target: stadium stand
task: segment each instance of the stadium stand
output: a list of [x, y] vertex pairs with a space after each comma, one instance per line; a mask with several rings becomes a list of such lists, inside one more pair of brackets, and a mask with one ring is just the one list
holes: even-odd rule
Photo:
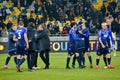
[[[19, 15], [20, 17], [21, 15], [21, 20], [30, 22], [29, 21], [30, 16], [32, 15], [34, 19], [34, 23], [35, 22], [37, 15], [40, 21], [39, 23], [41, 23], [45, 22], [46, 26], [47, 26], [50, 21], [52, 23], [52, 27], [54, 27], [55, 22], [57, 21], [59, 26], [59, 33], [56, 34], [62, 34], [62, 31], [64, 27], [68, 22], [69, 25], [71, 21], [74, 21], [78, 23], [83, 19], [84, 19], [87, 21], [87, 25], [90, 29], [91, 31], [91, 33], [96, 33], [99, 29], [100, 24], [105, 17], [112, 15], [113, 18], [116, 19], [117, 22], [120, 27], [120, 2], [118, 2], [115, 0], [104, 0], [104, 2], [101, 0], [90, 0], [92, 1], [86, 0], [23, 0], [26, 2], [22, 3], [20, 2], [21, 0], [20, 1], [16, 0], [0, 0], [0, 4], [1, 8], [0, 7], [1, 14], [4, 14], [6, 11], [6, 16], [2, 15], [2, 18], [0, 19], [6, 26], [10, 20], [12, 23], [13, 24], [17, 24], [17, 23], [20, 19]], [[23, 18], [26, 16], [27, 16], [27, 19]], [[115, 9], [111, 11], [110, 10], [110, 9]], [[94, 32], [91, 29], [95, 30]], [[4, 19], [3, 17], [5, 17], [5, 21]], [[27, 28], [27, 23], [26, 26]], [[117, 33], [119, 33], [118, 31]], [[4, 13], [3, 12], [4, 10]], [[91, 25], [93, 26], [90, 26]]]

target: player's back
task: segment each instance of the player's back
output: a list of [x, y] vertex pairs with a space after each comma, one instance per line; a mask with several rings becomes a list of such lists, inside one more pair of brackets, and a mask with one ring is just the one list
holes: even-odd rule
[[69, 35], [69, 42], [71, 43], [75, 43], [75, 41], [74, 37], [76, 37], [76, 35], [75, 30], [71, 29], [70, 28]]
[[18, 39], [17, 45], [22, 46], [26, 46], [26, 44], [25, 40], [24, 35], [27, 31], [26, 28], [18, 28], [16, 32], [15, 33], [15, 34]]
[[88, 46], [89, 44], [89, 30], [90, 29], [86, 28], [82, 30], [83, 35], [85, 39], [85, 45]]

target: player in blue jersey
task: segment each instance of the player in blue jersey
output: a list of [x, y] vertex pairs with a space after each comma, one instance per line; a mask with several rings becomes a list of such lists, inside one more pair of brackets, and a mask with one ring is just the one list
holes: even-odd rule
[[[76, 44], [75, 42], [77, 52], [79, 57], [79, 68], [84, 68], [83, 64], [82, 66], [83, 58], [83, 54], [85, 47], [85, 41], [83, 40], [76, 40]], [[84, 26], [84, 24], [79, 24], [76, 28], [76, 37], [79, 38], [83, 38], [84, 40], [84, 37], [81, 33], [82, 30], [81, 29], [82, 26]]]
[[8, 64], [12, 56], [14, 56], [14, 61], [16, 65], [17, 60], [16, 53], [15, 41], [13, 41], [13, 37], [15, 32], [17, 29], [17, 24], [16, 26], [15, 24], [11, 26], [13, 27], [9, 29], [8, 42], [8, 55], [5, 62], [4, 67], [4, 69], [8, 69]]
[[[74, 54], [76, 55], [76, 58], [79, 64], [79, 56], [77, 52], [76, 54], [76, 49], [75, 44], [76, 40], [83, 40], [85, 38], [78, 38], [76, 37], [76, 33], [75, 29], [76, 27], [76, 23], [72, 22], [74, 23], [71, 23], [71, 28], [69, 32], [69, 36], [68, 49], [68, 55], [66, 65], [66, 69], [70, 69], [69, 65], [71, 56]], [[75, 56], [74, 57], [75, 59]]]
[[[99, 32], [98, 41], [99, 41], [97, 53], [96, 66], [97, 70], [98, 69], [100, 68], [99, 63], [100, 57], [101, 55], [106, 56], [109, 52], [110, 54], [110, 51], [108, 47], [109, 47], [108, 44], [109, 44], [109, 40], [110, 36], [107, 28], [107, 23], [102, 23], [102, 28]], [[107, 67], [107, 63], [105, 59], [104, 61]], [[108, 59], [108, 64], [110, 61], [110, 59]]]
[[[27, 31], [24, 27], [24, 24], [21, 20], [19, 23], [19, 28], [17, 29], [13, 38], [14, 41], [16, 41], [16, 45], [17, 59], [17, 72], [21, 72], [21, 71], [20, 67], [23, 62], [27, 59], [27, 50], [29, 47], [29, 45], [27, 35]], [[20, 57], [24, 56], [23, 57], [23, 58]]]
[[81, 26], [82, 30], [80, 33], [84, 36], [85, 42], [85, 49], [83, 53], [84, 53], [83, 58], [83, 65], [85, 68], [85, 57], [84, 56], [86, 52], [90, 63], [90, 68], [94, 67], [92, 65], [92, 58], [90, 54], [90, 49], [89, 36], [89, 30], [90, 29], [86, 28], [85, 22], [80, 23], [82, 24], [82, 28]]

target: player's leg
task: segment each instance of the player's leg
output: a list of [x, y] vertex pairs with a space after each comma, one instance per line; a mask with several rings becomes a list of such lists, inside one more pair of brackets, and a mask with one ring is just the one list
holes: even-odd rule
[[106, 48], [106, 53], [109, 53], [107, 55], [108, 67], [109, 68], [111, 69], [115, 67], [111, 65], [111, 50], [108, 48]]
[[85, 53], [84, 51], [82, 60], [83, 64], [84, 69], [86, 67], [85, 62]]
[[79, 68], [84, 68], [82, 64], [83, 60], [83, 49], [80, 49], [78, 50], [79, 54]]
[[92, 62], [92, 58], [90, 52], [86, 52], [87, 55], [90, 63], [90, 68], [93, 68]]
[[66, 61], [66, 69], [71, 69], [69, 65], [70, 61], [72, 55], [69, 53]]
[[8, 69], [8, 64], [11, 58], [11, 55], [9, 53], [5, 61], [5, 63], [3, 68], [6, 69]]
[[72, 67], [75, 68], [76, 56], [74, 53], [72, 64]]
[[107, 68], [107, 61], [106, 54], [103, 54], [103, 60], [105, 64], [105, 67], [103, 68]]
[[28, 69], [30, 69], [30, 53], [31, 55], [30, 51], [28, 51], [28, 55], [26, 56], [28, 56], [27, 61]]
[[14, 55], [14, 62], [17, 66], [17, 55]]
[[49, 69], [50, 62], [49, 57], [49, 51], [51, 50], [46, 49], [45, 52], [46, 64], [45, 69]]
[[45, 51], [43, 50], [41, 51], [40, 52], [40, 56], [45, 65], [47, 64], [46, 58], [44, 57]]

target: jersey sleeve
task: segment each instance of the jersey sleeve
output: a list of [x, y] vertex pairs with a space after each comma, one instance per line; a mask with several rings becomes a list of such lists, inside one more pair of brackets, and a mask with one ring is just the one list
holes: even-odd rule
[[98, 38], [101, 39], [102, 33], [101, 29], [98, 34]]
[[82, 40], [82, 38], [78, 38], [76, 37], [76, 33], [71, 32], [70, 34], [72, 34], [69, 36], [73, 37], [74, 40]]
[[109, 31], [109, 35], [112, 42], [113, 45], [114, 43], [114, 39], [112, 35], [112, 31], [110, 29]]

